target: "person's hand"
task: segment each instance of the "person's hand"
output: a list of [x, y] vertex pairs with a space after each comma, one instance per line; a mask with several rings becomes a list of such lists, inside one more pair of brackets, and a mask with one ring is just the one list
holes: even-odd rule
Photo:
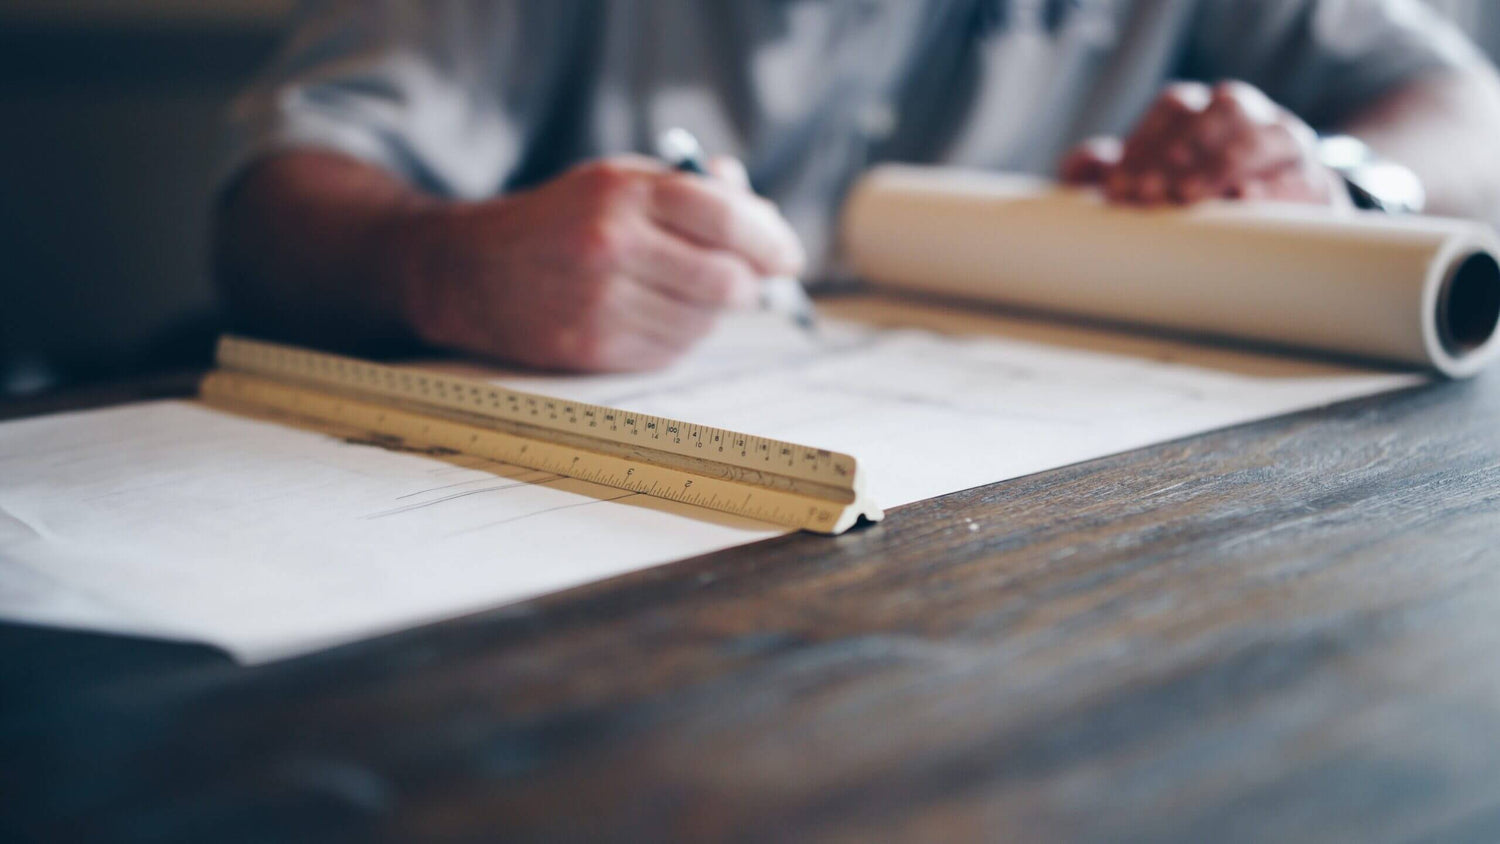
[[666, 365], [706, 334], [722, 311], [758, 302], [760, 281], [765, 276], [799, 273], [805, 257], [797, 237], [772, 204], [750, 192], [743, 168], [731, 159], [716, 159], [713, 179], [673, 171], [651, 159], [629, 156], [588, 162], [533, 190], [482, 203], [426, 206], [391, 231], [404, 240], [401, 255], [405, 308], [417, 334], [426, 342], [545, 368], [587, 371], [642, 370]]
[[1339, 177], [1317, 161], [1315, 133], [1308, 125], [1249, 84], [1231, 81], [1211, 87], [1196, 83], [1173, 84], [1158, 98], [1127, 139], [1095, 138], [1076, 147], [1061, 162], [1060, 175], [1065, 183], [1098, 185], [1111, 202], [1145, 205], [1186, 204], [1214, 198], [1268, 199], [1346, 207], [1351, 203]]

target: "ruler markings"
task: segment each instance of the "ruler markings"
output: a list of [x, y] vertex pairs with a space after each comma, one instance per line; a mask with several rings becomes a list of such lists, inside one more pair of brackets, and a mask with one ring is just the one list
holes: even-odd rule
[[[471, 379], [403, 369], [257, 341], [225, 337], [220, 344], [220, 368], [205, 378], [201, 392], [206, 400], [222, 406], [280, 410], [401, 438], [413, 447], [442, 448], [797, 528], [837, 534], [863, 515], [878, 520], [881, 512], [862, 499], [857, 465], [853, 457], [826, 450], [629, 411], [522, 392]], [[717, 443], [710, 456], [704, 443]]]
[[[328, 387], [351, 389], [520, 422], [527, 422], [624, 444], [649, 442], [650, 447], [698, 459], [700, 444], [674, 441], [662, 436], [667, 427], [689, 427], [689, 423], [615, 408], [561, 400], [460, 377], [409, 370], [259, 341], [226, 336], [219, 344], [219, 366], [271, 377], [305, 380]], [[774, 455], [786, 456], [789, 476], [840, 486], [853, 476], [857, 464], [852, 456], [782, 441], [705, 426], [690, 426], [706, 432], [737, 444], [743, 453], [738, 459], [731, 448], [721, 461], [746, 468], [758, 468], [748, 454], [760, 450], [768, 463]], [[796, 463], [799, 454], [806, 465]]]

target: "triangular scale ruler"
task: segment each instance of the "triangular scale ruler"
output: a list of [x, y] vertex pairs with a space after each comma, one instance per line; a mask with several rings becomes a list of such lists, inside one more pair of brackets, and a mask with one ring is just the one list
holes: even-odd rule
[[882, 511], [865, 497], [856, 459], [846, 454], [673, 419], [519, 391], [480, 380], [393, 366], [227, 335], [218, 344], [217, 368], [204, 378], [200, 391], [204, 401], [224, 408], [276, 413], [358, 429], [412, 448], [450, 450], [799, 529], [832, 534], [844, 532], [862, 516], [878, 521]]

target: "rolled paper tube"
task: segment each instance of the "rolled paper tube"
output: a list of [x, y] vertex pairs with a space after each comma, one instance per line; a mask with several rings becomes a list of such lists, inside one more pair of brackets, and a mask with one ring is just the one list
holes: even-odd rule
[[1110, 206], [1093, 190], [1068, 188], [1030, 177], [939, 168], [884, 166], [870, 171], [852, 191], [842, 219], [843, 256], [855, 272], [880, 285], [1075, 315], [1431, 368], [1450, 377], [1472, 376], [1500, 351], [1495, 335], [1500, 316], [1500, 241], [1491, 227], [1471, 221], [1423, 216], [1404, 217], [1283, 203], [1211, 203], [1191, 208], [1140, 209]]

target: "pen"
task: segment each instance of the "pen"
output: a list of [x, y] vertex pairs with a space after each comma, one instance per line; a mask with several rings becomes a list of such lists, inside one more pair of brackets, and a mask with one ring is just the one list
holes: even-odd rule
[[[799, 279], [788, 276], [768, 278], [763, 282], [761, 297], [761, 309], [787, 314], [800, 328], [810, 333], [815, 331], [817, 326], [816, 312], [812, 301]], [[663, 132], [657, 139], [657, 155], [674, 169], [703, 176], [710, 176], [705, 153], [696, 137], [685, 129], [678, 127]]]

